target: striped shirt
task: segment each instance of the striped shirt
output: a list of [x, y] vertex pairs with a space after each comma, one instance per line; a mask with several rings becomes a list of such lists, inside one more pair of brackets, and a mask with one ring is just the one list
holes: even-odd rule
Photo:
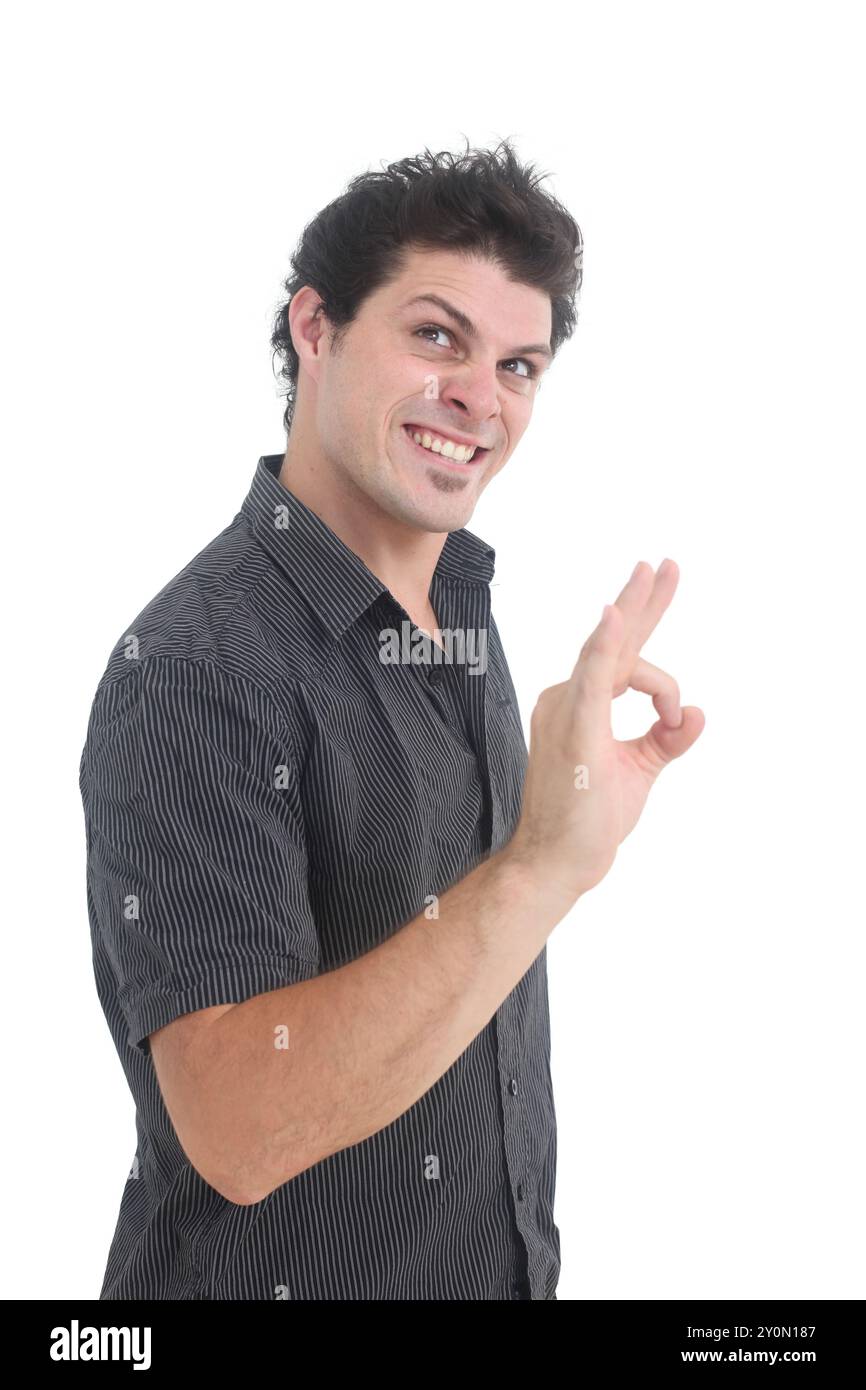
[[114, 646], [94, 696], [79, 768], [87, 847], [87, 895], [96, 989], [136, 1105], [136, 1148], [107, 1261], [100, 1299], [321, 1300], [554, 1299], [560, 1267], [559, 1232], [553, 1218], [557, 1135], [551, 1082], [546, 947], [469, 1046], [417, 1102], [373, 1136], [324, 1158], [251, 1205], [234, 1204], [210, 1186], [188, 1161], [165, 1108], [149, 1049], [148, 1035], [186, 1012], [246, 999], [333, 970], [367, 952], [422, 912], [434, 921], [440, 894], [510, 839], [519, 814], [527, 751], [513, 686], [489, 603], [495, 552], [465, 528], [448, 534], [429, 591], [444, 641], [434, 650], [387, 588], [321, 519], [279, 482], [282, 454], [260, 457], [248, 492], [234, 520], [150, 601]]

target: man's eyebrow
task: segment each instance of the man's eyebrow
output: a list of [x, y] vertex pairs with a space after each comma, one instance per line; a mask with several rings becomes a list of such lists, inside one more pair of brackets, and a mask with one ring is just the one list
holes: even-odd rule
[[[433, 304], [452, 318], [467, 337], [474, 338], [478, 336], [476, 327], [465, 313], [437, 294], [433, 293], [426, 293], [412, 298], [400, 306], [401, 310], [423, 302]], [[508, 356], [518, 356], [526, 354], [539, 354], [551, 361], [553, 356], [549, 344], [534, 344], [513, 348]]]

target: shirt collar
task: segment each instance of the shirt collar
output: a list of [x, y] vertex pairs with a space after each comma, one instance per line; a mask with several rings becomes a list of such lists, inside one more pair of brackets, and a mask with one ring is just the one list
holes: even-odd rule
[[[388, 592], [387, 587], [318, 515], [279, 482], [283, 454], [261, 456], [241, 510], [264, 549], [300, 589], [336, 639], [382, 594]], [[448, 534], [433, 575], [478, 585], [488, 585], [494, 573], [495, 550], [464, 527]]]

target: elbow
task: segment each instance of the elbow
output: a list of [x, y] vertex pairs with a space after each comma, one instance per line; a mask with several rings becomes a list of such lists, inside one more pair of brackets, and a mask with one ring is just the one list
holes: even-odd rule
[[216, 1176], [204, 1171], [200, 1168], [195, 1168], [199, 1175], [208, 1186], [227, 1202], [239, 1206], [253, 1206], [270, 1194], [260, 1194], [241, 1187], [230, 1180], [226, 1181], [222, 1176]]
[[199, 1153], [195, 1156], [183, 1145], [186, 1156], [192, 1167], [207, 1186], [229, 1203], [239, 1206], [252, 1206], [265, 1199], [273, 1189], [261, 1182], [250, 1166], [223, 1161], [217, 1162], [212, 1156]]
[[290, 1180], [302, 1170], [293, 1166], [283, 1175], [272, 1180], [271, 1175], [265, 1172], [265, 1165], [237, 1149], [217, 1155], [183, 1143], [182, 1147], [190, 1164], [209, 1187], [225, 1200], [236, 1206], [253, 1206], [266, 1199], [277, 1187]]
[[[266, 1199], [277, 1187], [294, 1177], [307, 1164], [296, 1165], [285, 1135], [277, 1136], [269, 1131], [256, 1099], [256, 1084], [234, 1074], [234, 1060], [224, 1052], [205, 1051], [203, 1039], [190, 1041], [178, 1027], [179, 1020], [152, 1035], [151, 1048], [161, 1094], [179, 1146], [192, 1169], [211, 1190], [234, 1206], [253, 1206]], [[213, 1023], [203, 1033], [209, 1043], [215, 1038]]]

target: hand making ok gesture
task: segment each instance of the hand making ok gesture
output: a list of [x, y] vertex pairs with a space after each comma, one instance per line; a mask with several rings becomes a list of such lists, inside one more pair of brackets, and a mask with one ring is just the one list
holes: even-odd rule
[[[639, 653], [673, 597], [679, 577], [676, 563], [666, 559], [655, 574], [648, 564], [640, 561], [613, 605], [606, 605], [601, 620], [584, 645], [569, 680], [543, 690], [532, 713], [529, 757], [520, 819], [508, 848], [518, 858], [528, 858], [551, 890], [572, 902], [606, 876], [621, 842], [637, 823], [651, 787], [662, 768], [689, 749], [704, 728], [703, 712], [695, 706], [680, 707], [678, 686], [674, 678], [642, 658]], [[643, 736], [619, 742], [611, 733], [611, 701], [630, 687], [651, 696], [659, 718]]]

